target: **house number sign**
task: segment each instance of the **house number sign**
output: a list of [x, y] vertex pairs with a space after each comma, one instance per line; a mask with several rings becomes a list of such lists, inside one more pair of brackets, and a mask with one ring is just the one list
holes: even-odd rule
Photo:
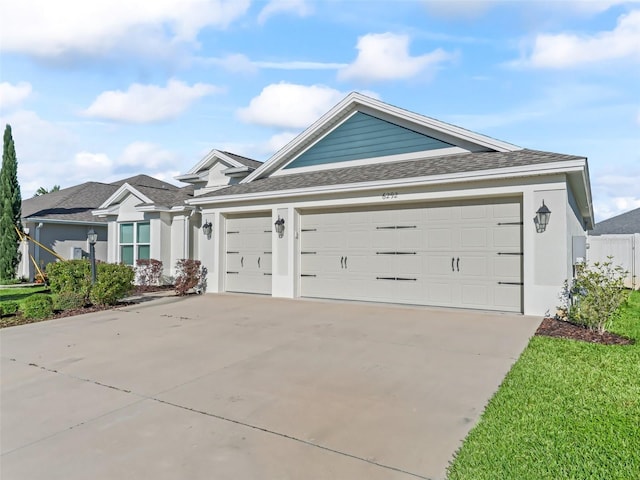
[[382, 195], [382, 199], [384, 200], [388, 200], [395, 199], [398, 197], [398, 192], [384, 192]]

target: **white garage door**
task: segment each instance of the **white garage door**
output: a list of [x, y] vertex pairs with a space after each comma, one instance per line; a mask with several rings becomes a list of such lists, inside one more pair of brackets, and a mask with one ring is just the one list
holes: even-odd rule
[[271, 240], [271, 214], [252, 214], [251, 215], [231, 216], [226, 219], [226, 291], [235, 292], [270, 294], [272, 285], [271, 276], [272, 261]]
[[474, 203], [430, 205], [426, 207], [396, 209], [312, 212], [301, 215], [301, 271], [300, 286], [301, 296], [471, 308], [522, 312], [522, 289], [521, 206], [519, 200], [498, 200]]

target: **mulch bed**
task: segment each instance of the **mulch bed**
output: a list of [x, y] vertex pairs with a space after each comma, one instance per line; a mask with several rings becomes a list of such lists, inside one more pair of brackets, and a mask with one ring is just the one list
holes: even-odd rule
[[620, 336], [616, 334], [609, 332], [600, 333], [569, 322], [552, 318], [545, 318], [536, 332], [536, 335], [568, 339], [606, 345], [630, 345], [635, 343], [635, 340]]
[[[96, 306], [92, 305], [74, 309], [70, 309], [56, 312], [51, 316], [44, 319], [26, 319], [20, 314], [4, 317], [0, 319], [0, 328], [36, 323], [41, 321], [57, 319], [96, 312], [108, 310], [119, 307], [132, 305], [136, 302], [121, 302], [112, 306]], [[174, 286], [136, 286], [128, 296], [133, 296], [148, 293], [174, 290]]]

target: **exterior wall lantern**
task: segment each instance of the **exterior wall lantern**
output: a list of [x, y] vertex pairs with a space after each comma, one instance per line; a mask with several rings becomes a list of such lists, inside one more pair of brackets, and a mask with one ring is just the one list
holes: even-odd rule
[[278, 235], [279, 238], [283, 238], [285, 230], [285, 220], [279, 216], [278, 217], [274, 224], [275, 226], [275, 230]]
[[95, 245], [97, 242], [98, 235], [92, 228], [88, 231], [87, 238], [90, 248], [90, 252], [91, 274], [91, 279], [93, 285], [96, 281], [96, 266], [95, 249]]
[[203, 234], [208, 238], [206, 239], [210, 239], [212, 234], [212, 223], [207, 221], [201, 226]]
[[537, 233], [541, 233], [545, 231], [547, 226], [549, 222], [551, 212], [548, 207], [544, 203], [543, 199], [542, 205], [537, 211], [534, 220], [534, 225], [535, 223]]

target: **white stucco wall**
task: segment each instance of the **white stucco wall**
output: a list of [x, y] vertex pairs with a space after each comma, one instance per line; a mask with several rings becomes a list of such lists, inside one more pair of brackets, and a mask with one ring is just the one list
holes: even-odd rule
[[[405, 187], [389, 187], [363, 192], [346, 191], [312, 197], [292, 197], [285, 201], [275, 202], [268, 199], [233, 203], [215, 208], [203, 208], [202, 218], [212, 222], [214, 232], [211, 239], [201, 241], [197, 256], [209, 270], [208, 292], [224, 292], [225, 238], [225, 214], [271, 210], [273, 223], [280, 216], [286, 220], [285, 236], [280, 240], [274, 232], [272, 244], [272, 296], [292, 298], [298, 296], [298, 276], [299, 252], [297, 235], [299, 211], [305, 208], [332, 207], [367, 205], [373, 208], [377, 206], [441, 200], [455, 200], [502, 196], [521, 198], [523, 213], [523, 309], [525, 314], [538, 315], [554, 312], [564, 280], [572, 276], [571, 251], [571, 236], [585, 234], [582, 225], [570, 204], [567, 181], [564, 174], [442, 185]], [[552, 212], [549, 224], [545, 232], [537, 233], [533, 219], [543, 200]], [[399, 194], [391, 201], [382, 199], [382, 193], [390, 188]]]

